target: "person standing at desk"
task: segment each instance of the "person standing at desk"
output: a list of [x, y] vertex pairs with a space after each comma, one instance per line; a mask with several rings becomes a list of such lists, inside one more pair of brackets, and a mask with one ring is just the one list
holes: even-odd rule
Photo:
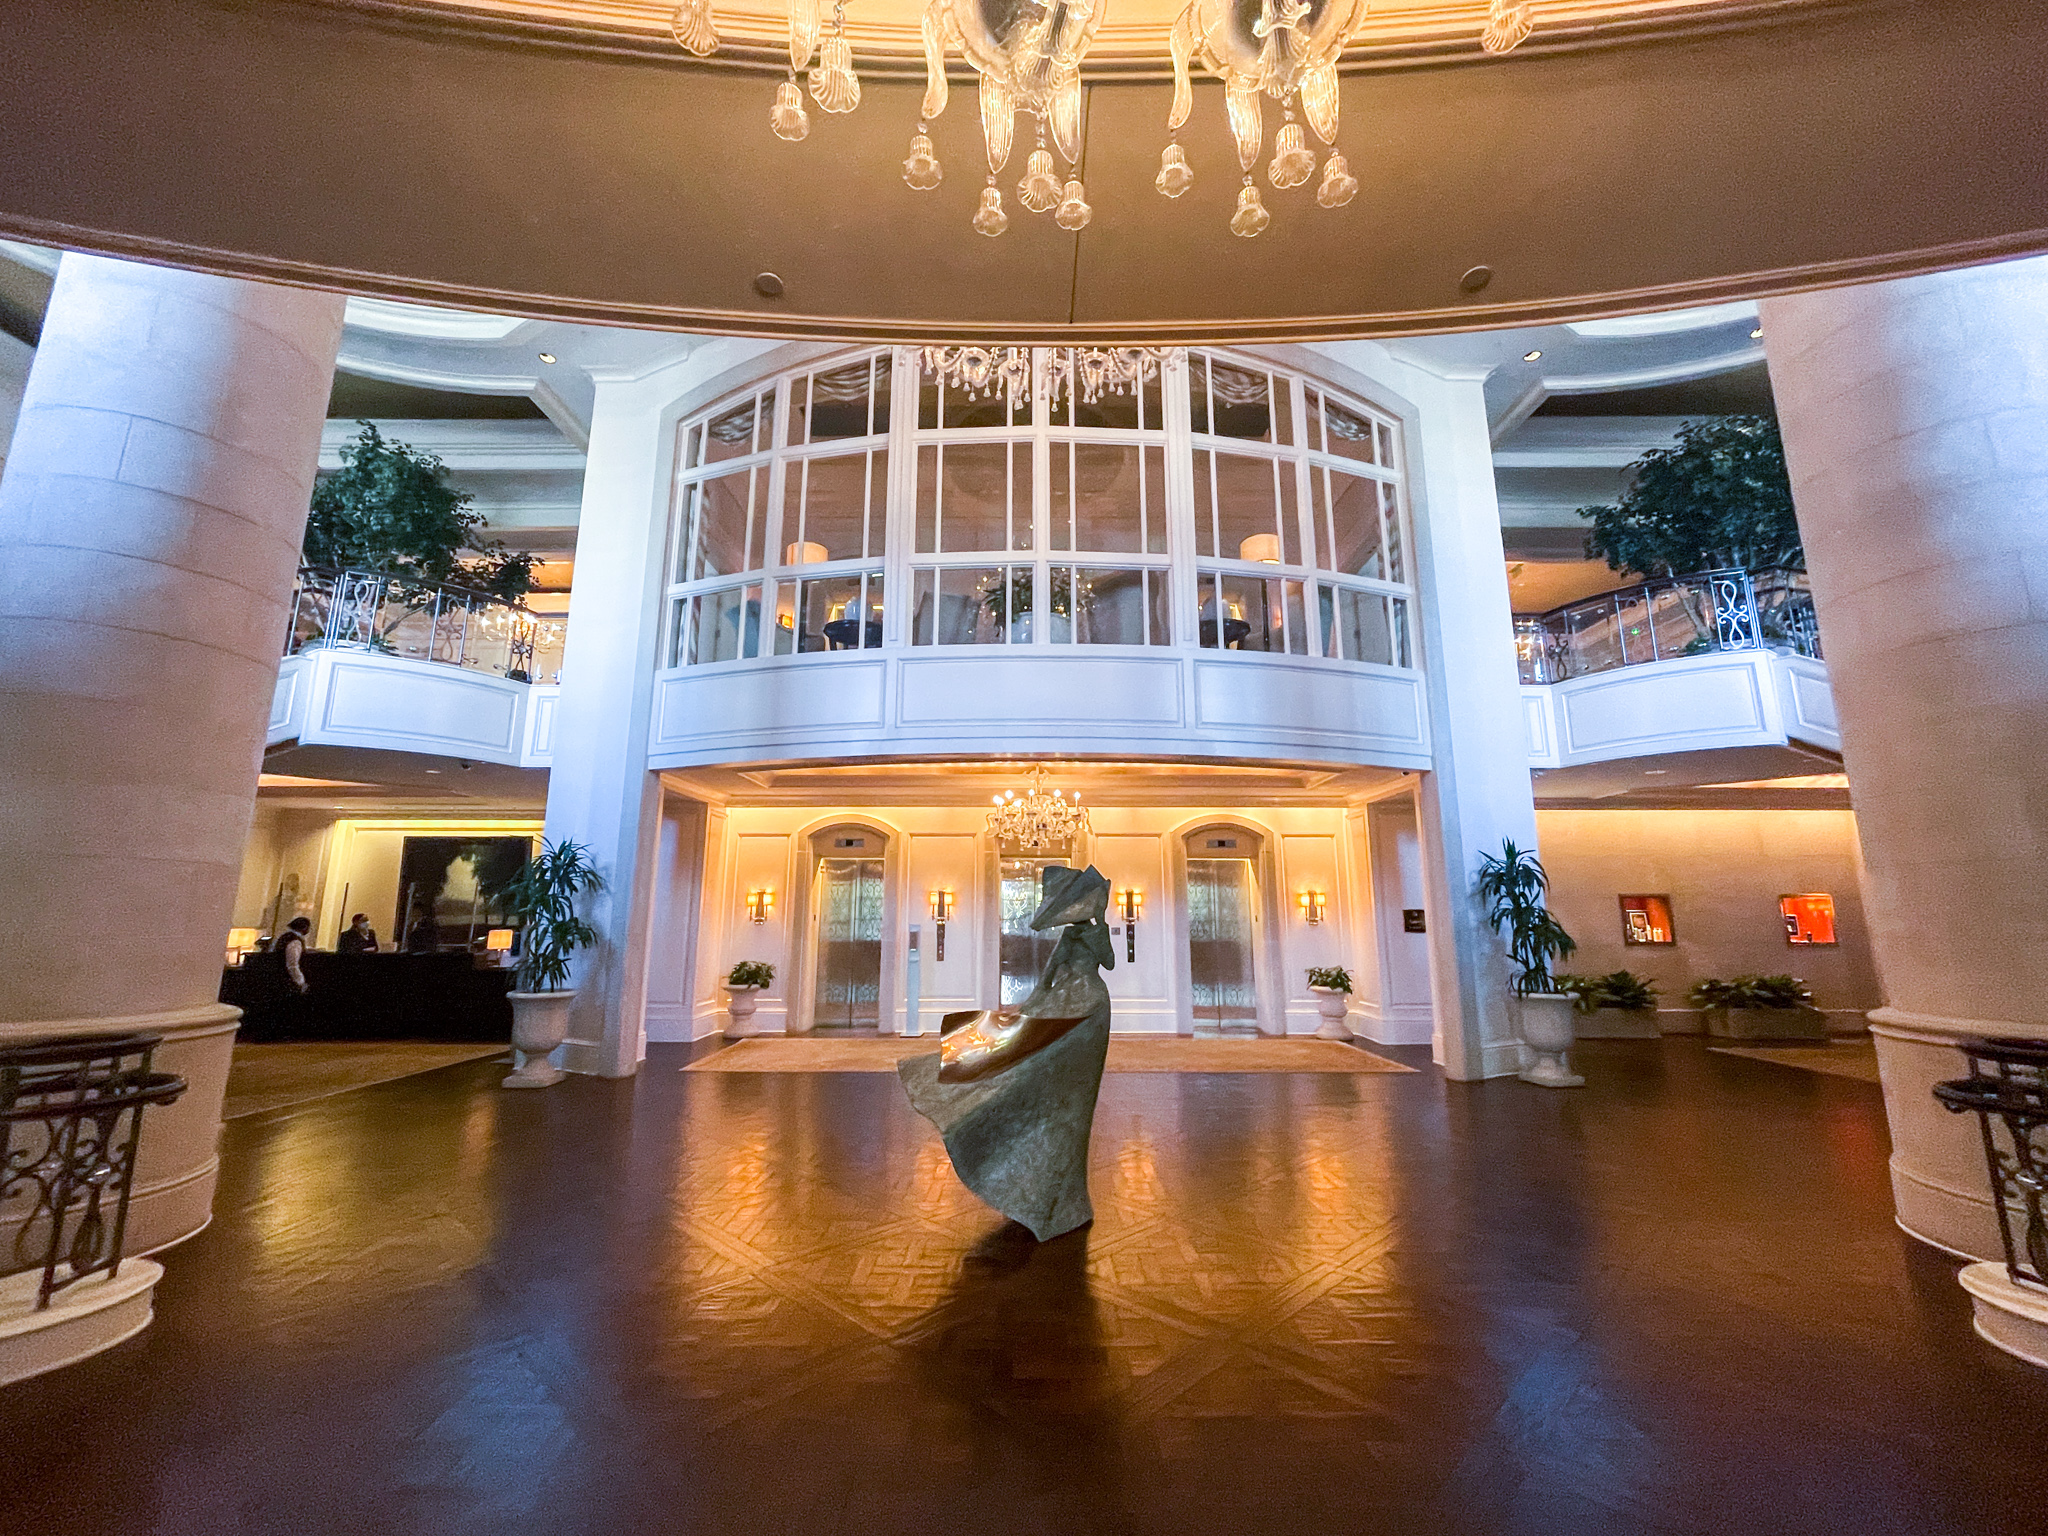
[[378, 952], [380, 947], [377, 936], [366, 914], [358, 913], [352, 917], [350, 926], [342, 932], [337, 941], [337, 952], [341, 954], [361, 954]]
[[308, 918], [302, 916], [292, 919], [274, 947], [281, 956], [285, 974], [298, 995], [304, 996], [309, 990], [301, 965], [311, 924]]

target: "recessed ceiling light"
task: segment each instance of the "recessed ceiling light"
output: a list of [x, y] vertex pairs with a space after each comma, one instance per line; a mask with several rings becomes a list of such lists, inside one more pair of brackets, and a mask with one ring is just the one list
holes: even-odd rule
[[1655, 776], [1666, 775], [1671, 771], [1667, 770], [1644, 770], [1646, 776]]
[[440, 775], [444, 770], [436, 769], [426, 769], [424, 772], [431, 775]]
[[539, 360], [546, 364], [554, 364], [557, 360], [556, 356], [550, 352], [543, 351], [538, 354]]
[[1764, 335], [1763, 329], [1760, 326], [1755, 328], [1749, 333], [1751, 339], [1762, 339]]
[[1533, 362], [1538, 360], [1544, 355], [1540, 349], [1533, 349], [1523, 354], [1523, 360], [1529, 362]]

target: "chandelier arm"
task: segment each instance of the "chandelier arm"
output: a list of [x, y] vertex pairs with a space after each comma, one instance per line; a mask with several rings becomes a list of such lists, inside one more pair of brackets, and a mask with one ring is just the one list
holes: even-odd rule
[[1301, 80], [1300, 97], [1304, 117], [1325, 145], [1334, 144], [1339, 130], [1340, 97], [1336, 63], [1332, 60], [1310, 69]]
[[1226, 84], [1226, 106], [1242, 169], [1249, 173], [1257, 161], [1262, 141], [1262, 115], [1259, 88], [1255, 85], [1243, 85], [1234, 80]]
[[921, 36], [926, 66], [926, 90], [921, 109], [923, 119], [934, 119], [944, 112], [949, 100], [949, 85], [945, 71], [945, 18], [940, 6], [940, 0], [926, 0], [921, 23]]
[[979, 82], [979, 103], [991, 175], [1000, 173], [1006, 164], [1011, 151], [1016, 109], [1016, 99], [1008, 83], [984, 73]]
[[1174, 131], [1183, 125], [1190, 114], [1192, 102], [1190, 63], [1196, 44], [1194, 6], [1189, 6], [1176, 20], [1170, 32], [1169, 43], [1175, 85], [1168, 121], [1169, 130]]
[[820, 31], [819, 0], [789, 0], [788, 17], [789, 56], [792, 71], [802, 71], [809, 62], [818, 45]]

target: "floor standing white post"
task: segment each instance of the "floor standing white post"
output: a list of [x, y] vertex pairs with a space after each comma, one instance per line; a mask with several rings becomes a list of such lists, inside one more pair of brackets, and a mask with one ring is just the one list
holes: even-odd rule
[[921, 975], [920, 924], [909, 924], [907, 956], [905, 998], [905, 1019], [904, 1034], [917, 1037], [922, 1034], [921, 1011]]

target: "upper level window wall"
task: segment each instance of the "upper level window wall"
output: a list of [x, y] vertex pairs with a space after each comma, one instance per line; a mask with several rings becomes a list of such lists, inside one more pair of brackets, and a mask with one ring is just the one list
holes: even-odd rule
[[920, 348], [865, 352], [783, 375], [682, 424], [673, 521], [666, 664], [683, 666], [887, 648], [976, 646], [1202, 648], [1409, 667], [1412, 592], [1405, 554], [1404, 472], [1395, 422], [1308, 379], [1231, 353], [1172, 353], [1137, 382], [1087, 390], [1071, 350], [1033, 349], [1030, 388], [965, 388], [927, 372]]

